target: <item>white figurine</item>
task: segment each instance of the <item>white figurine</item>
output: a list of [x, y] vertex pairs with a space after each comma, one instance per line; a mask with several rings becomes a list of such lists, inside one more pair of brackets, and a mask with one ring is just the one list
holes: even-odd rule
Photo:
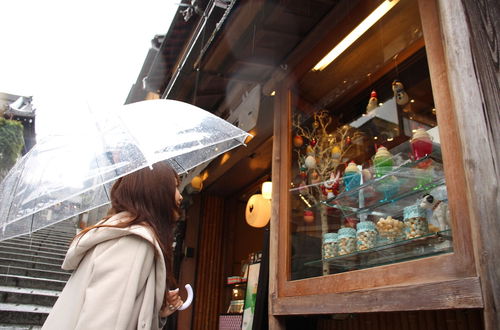
[[394, 80], [392, 84], [392, 88], [396, 102], [398, 105], [403, 106], [409, 103], [409, 97], [404, 88], [403, 84], [398, 80]]
[[378, 107], [378, 101], [377, 94], [375, 90], [374, 89], [371, 93], [371, 96], [367, 105], [366, 110], [367, 113], [373, 110]]
[[433, 195], [425, 194], [422, 198], [420, 205], [421, 208], [432, 210], [432, 217], [439, 225], [441, 231], [449, 229], [449, 225], [450, 225], [449, 221], [450, 217], [448, 208], [446, 203], [440, 200], [436, 199]]

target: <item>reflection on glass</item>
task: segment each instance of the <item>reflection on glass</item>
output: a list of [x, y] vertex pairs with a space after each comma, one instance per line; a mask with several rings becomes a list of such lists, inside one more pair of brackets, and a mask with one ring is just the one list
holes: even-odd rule
[[321, 71], [311, 71], [302, 76], [292, 94], [292, 153], [290, 193], [291, 215], [291, 280], [331, 274], [416, 259], [453, 251], [445, 180], [433, 98], [416, 0], [406, 0], [400, 2], [333, 62]]

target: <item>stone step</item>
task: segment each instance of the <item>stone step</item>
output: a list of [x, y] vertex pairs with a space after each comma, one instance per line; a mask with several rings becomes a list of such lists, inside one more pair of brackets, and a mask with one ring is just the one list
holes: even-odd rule
[[73, 236], [65, 237], [63, 238], [44, 235], [34, 234], [35, 235], [26, 236], [26, 238], [32, 239], [36, 239], [55, 244], [68, 245], [70, 244], [72, 239], [73, 239]]
[[65, 257], [65, 253], [64, 251], [58, 252], [47, 251], [36, 249], [31, 248], [28, 246], [17, 245], [17, 246], [11, 244], [5, 243], [0, 243], [0, 251], [6, 253], [18, 253], [34, 255], [39, 256], [53, 257], [58, 258], [63, 258]]
[[36, 325], [28, 325], [10, 324], [12, 325], [4, 324], [0, 324], [0, 330], [41, 330], [42, 328], [42, 326]]
[[36, 325], [41, 326], [45, 321], [51, 309], [50, 307], [35, 305], [12, 304], [6, 303], [0, 303], [0, 323], [5, 325], [10, 324], [18, 324], [22, 322], [24, 326], [25, 325]]
[[0, 274], [0, 284], [4, 286], [8, 286], [26, 288], [40, 289], [49, 290], [62, 291], [66, 283], [66, 281], [51, 279], [38, 278], [29, 276], [14, 275], [4, 274]]
[[28, 260], [21, 260], [13, 258], [5, 257], [7, 258], [0, 258], [0, 264], [6, 266], [10, 266], [26, 268], [45, 270], [62, 271], [61, 267], [61, 263], [38, 262], [36, 262]]
[[52, 307], [55, 303], [60, 294], [60, 291], [26, 288], [22, 288], [5, 286], [0, 286], [0, 303], [18, 304], [39, 305], [48, 307]]
[[67, 248], [60, 248], [48, 247], [42, 244], [33, 245], [29, 245], [16, 242], [6, 241], [4, 241], [0, 243], [0, 248], [2, 247], [6, 247], [19, 248], [28, 249], [32, 251], [37, 251], [51, 253], [63, 255], [67, 252]]
[[6, 258], [22, 260], [26, 261], [41, 262], [45, 262], [55, 264], [62, 264], [63, 260], [64, 260], [64, 256], [58, 257], [39, 256], [23, 253], [8, 253], [1, 251], [0, 252], [0, 258]]
[[4, 265], [0, 265], [0, 274], [17, 275], [33, 277], [37, 278], [50, 279], [54, 279], [63, 281], [67, 281], [70, 277], [71, 273], [61, 270], [57, 271], [51, 270], [44, 270], [22, 267], [10, 266]]
[[67, 250], [69, 246], [69, 243], [62, 243], [53, 242], [36, 238], [37, 239], [33, 239], [18, 237], [17, 238], [13, 238], [3, 242], [7, 242], [19, 244], [23, 244], [29, 246], [43, 246], [48, 248], [61, 249]]

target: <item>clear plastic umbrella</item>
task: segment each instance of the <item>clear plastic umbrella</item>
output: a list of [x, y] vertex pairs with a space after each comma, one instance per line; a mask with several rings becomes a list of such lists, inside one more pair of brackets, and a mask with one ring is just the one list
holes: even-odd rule
[[95, 208], [109, 203], [109, 195], [110, 187], [117, 178], [160, 161], [168, 161], [178, 173], [182, 173], [231, 149], [243, 144], [249, 134], [218, 117], [204, 110], [183, 102], [162, 99], [138, 102], [124, 106], [117, 111], [100, 114], [98, 118], [81, 118], [71, 133], [48, 137], [35, 145], [11, 170], [0, 185], [0, 240], [29, 233]]

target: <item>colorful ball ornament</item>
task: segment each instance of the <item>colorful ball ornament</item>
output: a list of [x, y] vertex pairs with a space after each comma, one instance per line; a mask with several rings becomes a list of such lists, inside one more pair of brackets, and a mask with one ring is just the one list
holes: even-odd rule
[[313, 147], [317, 144], [317, 140], [314, 138], [313, 137], [310, 141], [310, 145]]
[[310, 145], [308, 145], [306, 149], [306, 154], [309, 155], [314, 155], [314, 150], [312, 146]]
[[332, 158], [337, 159], [339, 159], [341, 155], [341, 151], [340, 147], [336, 145], [336, 146], [333, 147], [332, 152]]
[[306, 223], [310, 223], [314, 222], [314, 215], [313, 211], [309, 210], [305, 210], [304, 213], [303, 218]]
[[256, 194], [251, 196], [247, 203], [246, 209], [245, 213], [246, 221], [250, 226], [257, 228], [261, 228], [267, 225], [270, 219], [271, 215], [271, 201], [267, 199], [263, 198], [262, 194]]
[[300, 148], [303, 144], [303, 139], [300, 135], [296, 135], [293, 139], [293, 143], [295, 147]]
[[320, 127], [319, 126], [319, 122], [318, 121], [314, 121], [313, 123], [313, 127], [316, 128]]
[[310, 155], [306, 157], [305, 161], [305, 165], [306, 165], [308, 169], [312, 169], [316, 167], [316, 160], [314, 156]]

